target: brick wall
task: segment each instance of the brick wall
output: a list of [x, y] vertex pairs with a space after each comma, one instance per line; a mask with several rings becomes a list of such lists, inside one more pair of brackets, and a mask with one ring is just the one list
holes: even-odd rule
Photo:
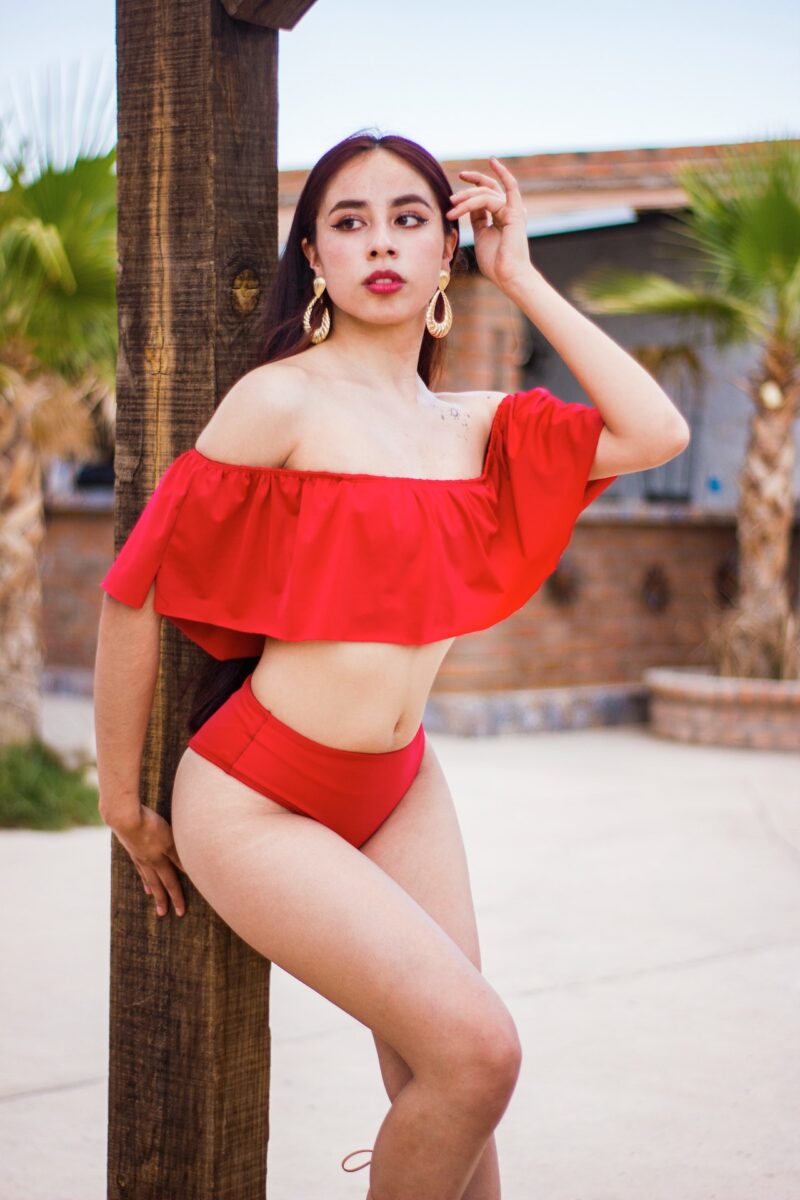
[[103, 505], [49, 504], [45, 505], [46, 533], [40, 554], [43, 594], [42, 627], [46, 667], [88, 669], [93, 667], [102, 592], [98, 584], [114, 557], [113, 511], [107, 499]]
[[446, 657], [435, 685], [437, 691], [545, 687], [595, 683], [638, 682], [648, 666], [709, 663], [703, 644], [720, 608], [714, 574], [736, 548], [733, 522], [659, 521], [654, 513], [637, 515], [627, 507], [621, 512], [601, 513], [599, 501], [581, 517], [556, 571], [522, 609], [492, 629], [469, 634], [457, 640]]
[[520, 338], [523, 330], [523, 315], [502, 293], [481, 275], [454, 275], [447, 291], [453, 310], [453, 324], [447, 336], [447, 351], [445, 375], [436, 390], [457, 392], [482, 389], [509, 392], [521, 389], [519, 361]]

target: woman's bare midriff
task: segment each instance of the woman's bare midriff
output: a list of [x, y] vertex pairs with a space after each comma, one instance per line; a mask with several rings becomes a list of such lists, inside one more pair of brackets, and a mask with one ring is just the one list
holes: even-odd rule
[[307, 640], [292, 642], [267, 638], [261, 659], [252, 674], [251, 685], [256, 699], [282, 722], [318, 742], [341, 749], [380, 752], [397, 749], [409, 743], [419, 727], [428, 695], [438, 670], [454, 638], [421, 645], [369, 642]]

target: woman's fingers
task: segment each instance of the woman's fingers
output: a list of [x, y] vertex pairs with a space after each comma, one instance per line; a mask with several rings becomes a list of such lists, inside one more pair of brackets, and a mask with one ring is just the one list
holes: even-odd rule
[[[471, 187], [451, 193], [450, 198], [454, 206], [445, 214], [452, 221], [469, 212], [473, 227], [478, 232], [489, 226], [489, 214], [493, 216], [493, 224], [496, 224], [496, 215], [506, 205], [508, 198], [499, 181], [485, 173], [471, 169], [464, 169], [459, 172], [460, 177], [477, 181]], [[511, 182], [516, 186], [516, 182], [510, 172], [495, 158], [490, 158], [490, 163], [497, 174], [501, 176], [507, 188]]]
[[[496, 158], [492, 157], [489, 161], [500, 178], [500, 182], [485, 173], [475, 170], [464, 170], [459, 172], [460, 176], [472, 178], [483, 181], [483, 186], [488, 188], [495, 194], [502, 194], [504, 201], [508, 201], [513, 193], [513, 198], [521, 203], [521, 195], [518, 183], [514, 175]], [[463, 193], [453, 193], [458, 196]]]
[[480, 194], [487, 194], [497, 199], [504, 200], [504, 195], [496, 186], [480, 185], [477, 184], [468, 188], [462, 189], [451, 194], [450, 198], [455, 199], [462, 197], [471, 197]]
[[502, 207], [503, 202], [500, 197], [495, 197], [495, 204], [488, 197], [480, 195], [472, 195], [456, 202], [446, 215], [451, 218], [454, 214], [461, 214], [477, 207], [488, 209], [493, 211]]
[[464, 199], [456, 202], [446, 214], [449, 218], [459, 215], [478, 206], [493, 212], [502, 208], [505, 202], [505, 198], [496, 192], [485, 189], [476, 189], [467, 194], [457, 193], [453, 195], [464, 195]]
[[157, 867], [151, 864], [144, 866], [141, 872], [144, 885], [154, 897], [158, 915], [165, 915], [170, 897], [177, 914], [182, 916], [185, 909], [185, 902], [180, 884], [175, 869], [169, 859], [165, 857], [161, 864]]
[[144, 805], [141, 810], [141, 824], [133, 834], [115, 828], [115, 834], [128, 853], [140, 877], [145, 894], [154, 896], [158, 915], [164, 915], [168, 907], [168, 897], [172, 898], [176, 912], [181, 916], [185, 910], [185, 903], [176, 870], [184, 870], [175, 846], [170, 824], [154, 810]]
[[158, 915], [164, 915], [168, 906], [167, 901], [167, 893], [157, 872], [153, 867], [148, 866], [143, 869], [146, 873], [144, 879], [149, 888], [150, 893], [154, 898]]
[[[481, 207], [493, 213], [504, 206], [508, 201], [508, 193], [513, 191], [518, 197], [519, 193], [517, 181], [510, 171], [497, 159], [493, 157], [489, 160], [503, 184], [483, 172], [471, 169], [459, 171], [459, 176], [480, 181], [466, 189], [462, 189], [451, 194], [450, 198], [455, 204], [445, 215], [452, 219], [471, 209], [477, 202], [481, 201]], [[479, 219], [486, 224], [486, 216], [482, 215]]]
[[518, 182], [512, 173], [500, 160], [495, 157], [491, 157], [489, 161], [494, 164], [494, 168], [503, 181], [503, 185], [507, 191], [514, 191], [519, 192]]
[[478, 179], [484, 181], [484, 185], [497, 192], [499, 187], [497, 180], [488, 175], [478, 171], [468, 170], [459, 172], [459, 175], [465, 177], [473, 177]]
[[174, 867], [168, 859], [161, 869], [161, 879], [171, 898], [177, 914], [182, 916], [185, 909], [185, 903], [181, 887]]

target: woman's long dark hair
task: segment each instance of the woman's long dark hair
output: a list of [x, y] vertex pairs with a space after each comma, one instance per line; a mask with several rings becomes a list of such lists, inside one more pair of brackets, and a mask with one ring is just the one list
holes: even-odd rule
[[[396, 134], [382, 135], [363, 130], [348, 136], [328, 150], [311, 169], [299, 197], [264, 316], [266, 335], [263, 362], [277, 361], [294, 355], [312, 346], [311, 336], [303, 328], [303, 314], [313, 296], [313, 276], [301, 245], [303, 237], [316, 244], [316, 223], [323, 195], [331, 180], [344, 165], [358, 155], [380, 149], [392, 152], [412, 166], [428, 183], [440, 209], [444, 236], [455, 231], [456, 241], [451, 267], [453, 273], [465, 269], [466, 261], [458, 242], [459, 225], [445, 215], [450, 207], [451, 184], [439, 162], [418, 143]], [[193, 734], [242, 683], [259, 662], [259, 655], [221, 661], [211, 658], [197, 684], [188, 723], [189, 734]], [[418, 374], [429, 388], [440, 379], [444, 364], [444, 339], [435, 339], [425, 327], [418, 362]], [[312, 331], [321, 320], [322, 305], [318, 303], [312, 312]], [[328, 303], [331, 334], [335, 327], [335, 313]]]

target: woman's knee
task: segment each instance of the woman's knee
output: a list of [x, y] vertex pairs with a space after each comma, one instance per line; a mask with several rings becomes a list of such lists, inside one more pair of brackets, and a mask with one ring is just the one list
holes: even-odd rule
[[465, 1090], [483, 1107], [499, 1106], [498, 1117], [505, 1108], [515, 1087], [521, 1068], [522, 1049], [517, 1027], [506, 1009], [502, 1014], [483, 1028], [477, 1041], [474, 1056], [468, 1060], [464, 1081]]
[[483, 1116], [497, 1121], [505, 1109], [513, 1092], [521, 1069], [522, 1047], [517, 1027], [509, 1011], [499, 999], [490, 1009], [474, 1010], [455, 1022], [438, 1065], [439, 1085], [454, 1095], [461, 1109], [468, 1108]]

